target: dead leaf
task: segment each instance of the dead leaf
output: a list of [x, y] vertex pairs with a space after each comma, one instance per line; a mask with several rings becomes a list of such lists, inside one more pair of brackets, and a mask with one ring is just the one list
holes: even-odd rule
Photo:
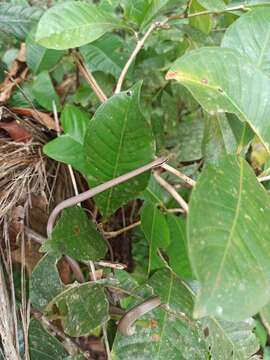
[[50, 130], [56, 130], [55, 127], [55, 122], [54, 120], [49, 114], [38, 111], [34, 109], [26, 108], [19, 108], [13, 107], [15, 108], [10, 108], [10, 110], [18, 115], [29, 116], [30, 116], [36, 120], [40, 123], [45, 126]]
[[26, 64], [25, 61], [25, 44], [22, 43], [21, 46], [19, 53], [17, 57], [12, 63], [10, 70], [8, 72], [4, 81], [0, 86], [0, 103], [3, 103], [7, 101], [10, 97], [14, 87], [21, 83], [25, 80], [28, 73], [28, 69]]
[[0, 129], [1, 129], [5, 130], [14, 141], [19, 142], [23, 142], [25, 143], [31, 140], [32, 137], [30, 133], [26, 131], [23, 127], [20, 126], [16, 120], [14, 120], [10, 122], [0, 122]]
[[40, 245], [30, 241], [26, 241], [25, 243], [25, 247], [24, 256], [22, 256], [23, 252], [21, 246], [17, 249], [13, 251], [12, 251], [11, 255], [12, 259], [14, 262], [22, 264], [26, 269], [29, 276], [30, 276], [35, 266], [41, 258], [43, 255], [39, 251], [39, 249]]

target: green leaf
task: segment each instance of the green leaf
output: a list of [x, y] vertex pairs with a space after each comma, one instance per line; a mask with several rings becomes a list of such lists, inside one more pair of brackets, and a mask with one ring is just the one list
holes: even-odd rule
[[[140, 84], [136, 84], [131, 90], [114, 95], [99, 108], [90, 122], [85, 139], [85, 149], [87, 165], [87, 174], [89, 178], [89, 184], [93, 187], [102, 183], [146, 164], [154, 158], [155, 148], [151, 127], [141, 113], [139, 104], [140, 88]], [[147, 185], [150, 174], [145, 173], [129, 181], [108, 190], [95, 197], [95, 201], [104, 217], [108, 217], [117, 209], [135, 197], [144, 190]]]
[[95, 329], [105, 323], [108, 319], [108, 303], [103, 288], [99, 285], [91, 283], [87, 283], [73, 287], [63, 292], [52, 302], [58, 305], [65, 333], [71, 336], [77, 337], [89, 335]]
[[57, 268], [58, 259], [54, 256], [50, 254], [45, 254], [35, 267], [32, 273], [30, 278], [29, 289], [29, 294], [31, 305], [35, 308], [39, 310], [43, 310], [46, 305], [58, 294], [63, 290], [63, 283], [61, 282]]
[[31, 320], [29, 328], [29, 350], [31, 359], [46, 360], [56, 359], [59, 360], [64, 360], [68, 355], [62, 344], [54, 337], [50, 335], [42, 326], [37, 320]]
[[90, 117], [86, 112], [75, 106], [70, 104], [66, 104], [64, 109], [61, 115], [61, 124], [64, 130], [65, 134], [58, 137], [54, 139], [48, 143], [43, 147], [43, 152], [48, 156], [55, 160], [69, 164], [74, 168], [81, 172], [85, 174], [86, 170], [84, 149], [83, 145], [87, 127], [90, 121]]
[[230, 26], [225, 33], [221, 46], [227, 48], [231, 48], [248, 57], [251, 62], [268, 75], [270, 75], [270, 8], [258, 8], [241, 17]]
[[80, 48], [80, 51], [88, 68], [89, 68], [91, 72], [100, 71], [108, 74], [112, 74], [117, 80], [128, 58], [129, 54], [129, 47], [127, 47], [126, 43], [121, 37], [114, 34], [106, 34], [99, 39], [91, 43]]
[[138, 0], [134, 1], [132, 0], [128, 0], [124, 1], [125, 17], [130, 21], [136, 23], [141, 29], [145, 26], [154, 18], [158, 15], [161, 10], [170, 0]]
[[53, 109], [53, 101], [55, 102], [57, 110], [60, 111], [61, 107], [60, 99], [55, 90], [48, 72], [44, 71], [43, 70], [36, 78], [33, 85], [32, 90], [34, 96], [38, 103], [47, 110], [52, 111]]
[[169, 257], [169, 262], [171, 267], [174, 272], [182, 278], [192, 278], [192, 272], [188, 256], [187, 250], [186, 227], [186, 223], [183, 217], [178, 217], [169, 214], [167, 217], [167, 223], [169, 228], [170, 234], [170, 244], [166, 252]]
[[16, 5], [4, 3], [0, 4], [0, 30], [8, 34], [16, 37], [20, 40], [24, 40], [26, 36], [32, 28], [38, 21], [43, 12], [43, 10], [39, 8], [31, 6]]
[[213, 11], [221, 11], [225, 9], [226, 7], [226, 6], [223, 0], [198, 0], [198, 1], [202, 7], [203, 6], [205, 9]]
[[193, 302], [192, 296], [180, 279], [166, 269], [156, 272], [150, 279], [149, 284], [154, 290], [155, 294], [159, 296], [164, 306], [154, 310], [140, 318], [134, 325], [135, 333], [131, 336], [123, 336], [118, 333], [114, 342], [112, 353], [112, 360], [118, 360], [126, 359], [133, 360], [162, 360], [160, 359], [175, 360], [182, 359], [199, 360], [206, 359], [207, 350], [204, 343], [200, 337], [201, 333], [199, 326], [191, 317]]
[[166, 219], [166, 218], [162, 213], [156, 206], [151, 203], [145, 203], [141, 211], [141, 226], [144, 233], [149, 243], [149, 254], [148, 273], [153, 270], [164, 266], [164, 264], [159, 257], [157, 253], [159, 248], [166, 248], [170, 243], [170, 234]]
[[[212, 26], [212, 20], [211, 15], [206, 14], [208, 15], [197, 16], [191, 17], [189, 20], [190, 25], [204, 33], [208, 35], [211, 30]], [[191, 14], [204, 11], [205, 9], [200, 3], [198, 0], [192, 0], [191, 6], [190, 9], [190, 14]]]
[[[237, 149], [237, 144], [236, 139], [225, 115], [221, 114], [211, 115], [205, 112], [204, 120], [205, 124], [203, 141], [202, 146], [202, 150], [205, 162], [208, 163], [216, 163], [220, 157], [227, 154], [231, 154], [236, 153]], [[239, 122], [235, 122], [237, 123], [242, 124]]]
[[108, 13], [103, 12], [94, 5], [78, 1], [70, 1], [58, 4], [47, 10], [40, 20], [38, 26], [36, 34], [36, 41], [47, 48], [62, 50], [81, 46], [91, 42], [101, 37], [104, 33], [109, 32], [118, 27], [120, 27], [119, 22]]
[[63, 51], [51, 50], [37, 44], [34, 40], [31, 34], [27, 37], [26, 44], [26, 62], [29, 68], [33, 73], [33, 74], [37, 74], [41, 72], [46, 70], [50, 70], [56, 65], [63, 55], [64, 53]]
[[70, 256], [77, 260], [85, 261], [90, 260], [95, 261], [104, 257], [107, 249], [106, 244], [100, 233], [97, 231], [95, 226], [92, 221], [87, 216], [82, 208], [77, 206], [64, 210], [59, 220], [53, 230], [51, 240], [47, 240], [42, 247], [43, 250], [52, 252], [58, 255], [63, 255], [62, 254]]
[[270, 102], [266, 100], [270, 97], [270, 84], [268, 76], [258, 70], [243, 57], [238, 53], [232, 49], [218, 48], [202, 48], [198, 50], [192, 51], [177, 60], [170, 70], [167, 75], [167, 79], [176, 79], [186, 86], [203, 108], [211, 114], [223, 112], [234, 113], [242, 121], [246, 121], [257, 135], [258, 135], [269, 152], [270, 136], [269, 118], [270, 110]]
[[[266, 191], [258, 182], [254, 173], [244, 159], [233, 156], [228, 156], [221, 159], [216, 166], [210, 165], [204, 169], [192, 193], [187, 227], [189, 254], [192, 268], [200, 283], [201, 288], [195, 302], [194, 316], [198, 318], [209, 315], [216, 315], [227, 320], [238, 321], [243, 320], [258, 312], [270, 299], [270, 264], [268, 255], [270, 251], [269, 237], [270, 225], [269, 227], [270, 205]], [[256, 293], [256, 301], [253, 300]]]
[[253, 332], [255, 326], [255, 322], [252, 318], [239, 322], [229, 322], [214, 318], [206, 318], [202, 320], [202, 325], [204, 329], [205, 340], [209, 348], [212, 359], [219, 360], [230, 359], [237, 360], [250, 359], [252, 355], [256, 353], [260, 347], [255, 335]]

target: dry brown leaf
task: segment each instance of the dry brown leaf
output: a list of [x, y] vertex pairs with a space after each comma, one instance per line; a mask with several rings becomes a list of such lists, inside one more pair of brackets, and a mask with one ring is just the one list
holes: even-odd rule
[[36, 120], [43, 125], [44, 125], [50, 130], [56, 130], [55, 127], [55, 122], [54, 120], [49, 114], [38, 111], [34, 109], [26, 108], [21, 108], [13, 107], [15, 108], [10, 108], [10, 110], [18, 115], [29, 116], [30, 116]]
[[32, 137], [30, 133], [18, 124], [16, 120], [9, 122], [0, 122], [0, 129], [1, 129], [5, 130], [14, 141], [18, 142], [22, 142], [26, 143], [31, 140]]
[[30, 241], [26, 241], [25, 244], [25, 255], [26, 256], [22, 257], [22, 249], [21, 247], [11, 252], [12, 259], [14, 262], [22, 264], [26, 269], [29, 276], [30, 276], [35, 266], [41, 258], [43, 254], [39, 252], [39, 249], [40, 245]]

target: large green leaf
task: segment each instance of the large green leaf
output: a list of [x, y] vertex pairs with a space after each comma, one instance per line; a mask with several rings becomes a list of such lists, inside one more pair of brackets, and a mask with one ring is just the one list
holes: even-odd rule
[[[194, 312], [194, 316], [198, 318], [208, 315], [216, 315], [224, 319], [235, 321], [243, 320], [259, 311], [270, 299], [270, 265], [269, 258], [270, 250], [269, 235], [270, 227], [269, 223], [270, 209], [270, 203], [267, 193], [257, 180], [255, 175], [244, 159], [233, 156], [228, 156], [221, 159], [217, 165], [209, 165], [203, 171], [192, 194], [187, 226], [189, 255], [193, 270], [201, 285], [196, 301]], [[256, 301], [253, 300], [256, 293]]]
[[47, 10], [40, 20], [38, 26], [36, 34], [36, 41], [46, 47], [60, 50], [77, 47], [87, 44], [97, 39], [107, 32], [111, 31], [115, 28], [120, 26], [117, 20], [110, 15], [110, 13], [104, 13], [94, 5], [78, 1], [70, 1], [58, 4]]
[[250, 61], [267, 74], [270, 75], [270, 7], [265, 8], [258, 8], [243, 16], [242, 16], [229, 27], [224, 36], [221, 46], [234, 49], [247, 56], [250, 60]]
[[57, 263], [58, 259], [54, 255], [46, 254], [38, 263], [35, 267], [32, 273], [30, 278], [29, 289], [29, 294], [31, 305], [35, 308], [39, 310], [43, 310], [46, 305], [58, 294], [62, 291], [64, 287], [62, 282], [61, 282], [57, 268]]
[[43, 147], [43, 152], [50, 157], [58, 161], [66, 163], [71, 165], [77, 170], [83, 173], [87, 172], [86, 171], [85, 166], [85, 157], [83, 145], [87, 127], [90, 121], [90, 117], [86, 112], [75, 106], [70, 104], [66, 104], [64, 109], [61, 115], [61, 124], [64, 130], [65, 134], [58, 137], [54, 139], [48, 143]]
[[62, 254], [70, 256], [78, 260], [91, 260], [93, 261], [98, 260], [104, 257], [107, 249], [105, 241], [97, 230], [93, 222], [87, 216], [84, 210], [80, 206], [76, 206], [64, 210], [59, 220], [53, 230], [51, 239], [46, 241], [43, 245], [43, 250], [52, 252], [58, 255], [62, 255]]
[[48, 49], [36, 43], [35, 42], [31, 34], [27, 37], [26, 46], [26, 61], [29, 68], [35, 75], [45, 70], [51, 70], [57, 63], [60, 60], [64, 53], [63, 51]]
[[0, 6], [0, 30], [6, 33], [14, 36], [21, 40], [24, 40], [26, 36], [34, 25], [38, 22], [39, 19], [42, 14], [43, 10], [39, 8], [30, 6], [16, 5], [12, 4], [2, 3]]
[[214, 48], [202, 48], [188, 53], [181, 58], [177, 60], [170, 70], [167, 75], [167, 79], [176, 79], [189, 89], [198, 102], [209, 112], [213, 114], [217, 112], [226, 112], [233, 113], [238, 116], [240, 120], [248, 122], [250, 126], [266, 146], [268, 152], [270, 145], [270, 129], [269, 125], [270, 107], [270, 103], [268, 99], [270, 95], [270, 85], [269, 78], [262, 72], [254, 67], [248, 60], [233, 49], [221, 48]]
[[207, 350], [203, 341], [201, 331], [198, 324], [191, 318], [193, 304], [193, 300], [191, 295], [180, 279], [166, 269], [156, 272], [150, 279], [149, 284], [153, 289], [155, 294], [160, 297], [163, 307], [155, 310], [144, 316], [137, 321], [134, 326], [135, 330], [134, 335], [130, 336], [123, 336], [118, 333], [115, 340], [112, 351], [112, 360], [118, 360], [126, 359], [133, 360], [161, 360], [165, 359], [170, 360], [195, 360], [206, 359], [207, 354]]
[[92, 72], [97, 71], [101, 71], [106, 73], [111, 74], [117, 79], [119, 77], [122, 70], [128, 58], [129, 54], [129, 48], [126, 43], [121, 37], [114, 34], [105, 34], [103, 37], [95, 41], [80, 48], [80, 51], [84, 59], [87, 66]]
[[[141, 112], [139, 104], [140, 88], [139, 83], [130, 90], [113, 96], [98, 109], [91, 121], [86, 134], [85, 141], [85, 149], [87, 165], [87, 174], [89, 177], [90, 186], [95, 186], [144, 165], [153, 159], [155, 150], [154, 141], [151, 128]], [[145, 173], [127, 182], [102, 193], [94, 198], [102, 214], [107, 217], [124, 204], [138, 195], [147, 185], [149, 177], [149, 173]]]
[[109, 308], [108, 303], [102, 286], [92, 283], [86, 283], [81, 285], [72, 286], [68, 289], [60, 294], [52, 301], [50, 305], [56, 304], [58, 306], [64, 329], [65, 333], [71, 336], [77, 337], [89, 335], [93, 330], [100, 326], [108, 320], [108, 312]]
[[51, 359], [64, 360], [69, 355], [61, 343], [54, 337], [49, 334], [42, 326], [37, 320], [31, 320], [29, 328], [29, 350], [31, 359], [36, 360], [34, 359], [43, 360], [53, 360]]
[[204, 329], [205, 340], [208, 345], [210, 354], [214, 360], [221, 360], [228, 359], [239, 360], [248, 359], [259, 350], [259, 344], [253, 331], [255, 326], [255, 322], [252, 318], [239, 322], [233, 322], [223, 321], [219, 319], [210, 317], [202, 320], [202, 325]]
[[169, 229], [167, 223], [166, 218], [156, 206], [149, 202], [144, 204], [141, 213], [141, 226], [144, 233], [149, 243], [149, 254], [148, 273], [153, 270], [158, 268], [164, 266], [164, 264], [159, 257], [157, 253], [158, 249], [166, 248], [170, 242], [170, 236]]

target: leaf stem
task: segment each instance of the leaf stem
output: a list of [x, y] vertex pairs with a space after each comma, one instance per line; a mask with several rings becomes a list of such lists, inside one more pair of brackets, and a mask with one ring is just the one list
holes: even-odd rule
[[194, 180], [182, 173], [178, 170], [171, 166], [167, 164], [162, 164], [161, 167], [165, 170], [173, 174], [179, 178], [190, 186], [193, 187], [197, 184], [196, 183]]
[[244, 5], [238, 5], [240, 6], [229, 7], [222, 10], [221, 11], [205, 10], [199, 12], [193, 13], [186, 15], [186, 12], [179, 14], [173, 15], [168, 17], [167, 20], [168, 21], [180, 19], [189, 18], [200, 16], [215, 14], [222, 14], [226, 12], [235, 11], [239, 10], [240, 11], [245, 11], [249, 9]]
[[82, 58], [79, 53], [78, 51], [73, 51], [75, 52], [72, 52], [75, 62], [78, 68], [87, 81], [94, 92], [98, 98], [102, 103], [106, 101], [107, 99], [107, 97], [100, 86], [99, 85], [91, 72], [85, 65]]
[[174, 187], [165, 180], [156, 172], [154, 172], [154, 176], [156, 180], [179, 204], [183, 209], [186, 212], [184, 213], [188, 213], [188, 205], [186, 202], [174, 188]]
[[152, 32], [162, 25], [161, 24], [160, 22], [154, 22], [156, 23], [152, 23], [141, 40], [138, 41], [136, 46], [130, 56], [121, 73], [116, 86], [115, 93], [116, 94], [120, 92], [125, 78], [128, 71], [131, 65], [135, 59], [137, 55], [143, 47], [145, 42], [152, 33]]

